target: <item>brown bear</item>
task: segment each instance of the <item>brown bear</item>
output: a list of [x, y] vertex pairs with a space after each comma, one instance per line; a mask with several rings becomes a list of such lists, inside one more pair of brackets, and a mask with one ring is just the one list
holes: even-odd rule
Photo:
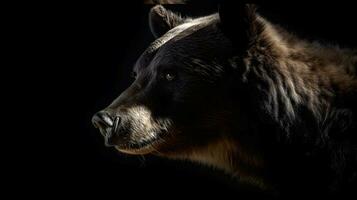
[[194, 19], [181, 16], [166, 9], [162, 6], [154, 6], [149, 15], [149, 24], [156, 39], [138, 59], [133, 69], [134, 80], [131, 86], [106, 108], [95, 115], [92, 121], [104, 136], [106, 145], [113, 146], [121, 152], [132, 154], [153, 154], [174, 159], [182, 159], [195, 161], [221, 169], [242, 181], [248, 182], [264, 190], [283, 195], [292, 192], [303, 195], [312, 194], [352, 194], [357, 178], [357, 77], [357, 51], [305, 41], [259, 15], [253, 5], [246, 5], [233, 9], [222, 6], [218, 13]]

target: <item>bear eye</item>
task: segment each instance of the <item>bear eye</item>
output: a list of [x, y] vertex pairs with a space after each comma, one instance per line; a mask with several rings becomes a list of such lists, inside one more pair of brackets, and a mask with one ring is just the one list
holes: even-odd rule
[[166, 75], [164, 76], [167, 81], [172, 81], [175, 77], [176, 76], [172, 73], [168, 72], [164, 74]]

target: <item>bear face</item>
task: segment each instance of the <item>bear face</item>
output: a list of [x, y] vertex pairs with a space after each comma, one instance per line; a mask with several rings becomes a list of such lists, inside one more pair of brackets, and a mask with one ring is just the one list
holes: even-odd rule
[[95, 124], [99, 127], [106, 140], [107, 145], [115, 146], [118, 150], [126, 153], [139, 154], [153, 153], [160, 154], [170, 154], [188, 150], [193, 146], [197, 148], [207, 145], [211, 138], [221, 137], [220, 133], [224, 132], [227, 123], [232, 111], [229, 100], [227, 84], [231, 71], [228, 59], [233, 52], [230, 40], [221, 31], [218, 26], [219, 18], [218, 14], [196, 19], [186, 19], [166, 10], [161, 6], [156, 6], [150, 12], [150, 24], [153, 33], [157, 38], [140, 57], [133, 68], [133, 75], [135, 79], [130, 87], [125, 91], [107, 108], [93, 119], [101, 122]]

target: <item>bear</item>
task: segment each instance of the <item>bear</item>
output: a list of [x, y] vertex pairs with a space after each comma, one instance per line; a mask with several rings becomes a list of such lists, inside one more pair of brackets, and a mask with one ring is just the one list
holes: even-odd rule
[[106, 145], [112, 147], [123, 153], [137, 155], [151, 154], [172, 159], [188, 160], [217, 168], [239, 180], [253, 185], [272, 194], [282, 196], [292, 194], [304, 196], [354, 195], [357, 176], [357, 102], [357, 51], [305, 40], [291, 33], [260, 15], [255, 5], [241, 5], [237, 6], [221, 5], [217, 13], [199, 18], [184, 17], [179, 14], [166, 9], [161, 5], [156, 5], [149, 12], [149, 24], [152, 32], [156, 39], [141, 55], [133, 67], [133, 83], [107, 107], [93, 116], [92, 121], [104, 137]]

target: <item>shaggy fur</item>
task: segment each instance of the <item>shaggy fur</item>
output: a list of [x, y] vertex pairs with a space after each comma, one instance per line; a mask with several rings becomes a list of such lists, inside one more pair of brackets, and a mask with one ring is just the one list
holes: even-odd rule
[[[187, 159], [219, 168], [239, 179], [253, 184], [264, 190], [283, 195], [293, 192], [300, 195], [325, 194], [352, 194], [357, 178], [357, 103], [357, 51], [306, 41], [290, 33], [259, 15], [253, 5], [240, 7], [234, 12], [221, 8], [219, 13], [196, 19], [184, 18], [159, 6], [154, 7], [150, 14], [150, 25], [154, 34], [157, 38], [140, 57], [134, 67], [134, 71], [137, 75], [134, 84], [105, 110], [114, 116], [122, 116], [126, 121], [126, 132], [133, 137], [124, 136], [119, 144], [128, 143], [124, 138], [137, 138], [128, 142], [146, 150], [116, 148], [125, 153], [151, 153], [175, 159]], [[145, 110], [145, 116], [133, 115], [128, 112], [139, 105]], [[146, 138], [156, 138], [160, 139], [150, 144], [139, 143]], [[166, 80], [168, 74], [173, 80]]]

